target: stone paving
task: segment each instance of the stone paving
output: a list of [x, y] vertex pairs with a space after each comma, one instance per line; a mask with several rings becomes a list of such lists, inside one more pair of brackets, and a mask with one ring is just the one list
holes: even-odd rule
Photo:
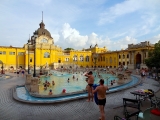
[[[30, 104], [24, 103], [17, 101], [12, 98], [12, 89], [14, 86], [24, 84], [25, 78], [21, 77], [23, 76], [18, 77], [14, 74], [10, 73], [6, 73], [9, 75], [14, 76], [9, 79], [0, 79], [0, 120], [98, 120], [98, 119], [100, 115], [98, 106], [93, 102], [86, 102], [86, 99], [80, 99], [78, 100], [55, 104]], [[126, 97], [127, 98], [136, 98], [129, 92], [139, 89], [153, 89], [154, 91], [158, 91], [159, 87], [154, 85], [159, 83], [151, 79], [147, 78], [147, 79], [143, 84], [142, 86], [139, 85], [135, 87], [126, 90], [113, 93], [109, 94], [107, 94], [107, 102], [105, 108], [105, 110], [106, 120], [113, 120], [115, 115], [123, 116], [122, 98]], [[146, 103], [143, 103], [143, 106], [148, 106], [149, 101], [147, 102], [146, 100]]]

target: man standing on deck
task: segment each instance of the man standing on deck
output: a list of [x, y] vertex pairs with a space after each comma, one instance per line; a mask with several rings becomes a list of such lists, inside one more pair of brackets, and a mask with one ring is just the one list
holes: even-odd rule
[[92, 87], [94, 83], [94, 76], [91, 74], [93, 74], [91, 70], [90, 72], [85, 74], [86, 77], [88, 77], [88, 81], [87, 79], [88, 85], [88, 100], [87, 101], [89, 102], [91, 98], [91, 101], [93, 101], [93, 95], [92, 90], [93, 88]]
[[106, 102], [106, 90], [109, 90], [107, 86], [104, 86], [104, 80], [102, 79], [100, 79], [99, 84], [100, 82], [100, 86], [97, 86], [95, 90], [93, 90], [93, 95], [96, 91], [97, 92], [98, 102], [99, 107], [101, 115], [102, 116], [98, 119], [103, 120], [105, 120], [105, 113], [104, 109]]

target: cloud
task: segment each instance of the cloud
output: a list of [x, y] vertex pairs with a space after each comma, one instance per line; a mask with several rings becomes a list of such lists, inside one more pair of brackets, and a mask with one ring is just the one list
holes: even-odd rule
[[[28, 1], [29, 0], [24, 0], [20, 2], [16, 0], [14, 1], [5, 0], [1, 2], [0, 7], [0, 12], [4, 17], [1, 18], [1, 45], [8, 45], [17, 46], [21, 47], [27, 42], [29, 34], [32, 35], [34, 31], [38, 28], [41, 21], [41, 12], [43, 9], [44, 13], [43, 20], [46, 26], [45, 27], [52, 35], [54, 39], [54, 43], [62, 47], [62, 48], [73, 47], [74, 49], [78, 49], [89, 48], [91, 44], [93, 46], [97, 43], [100, 48], [106, 46], [110, 50], [118, 50], [123, 48], [127, 48], [127, 44], [131, 44], [133, 40], [135, 43], [145, 38], [149, 40], [157, 41], [160, 29], [160, 21], [159, 23], [160, 15], [159, 16], [160, 6], [159, 8], [160, 0], [127, 0], [119, 1], [97, 0], [90, 1], [86, 0], [74, 1], [54, 0], [48, 0], [39, 2], [38, 0]], [[99, 22], [99, 25], [96, 23]]]
[[59, 39], [55, 41], [55, 44], [57, 44], [63, 48], [64, 49], [68, 47], [69, 47], [73, 48], [77, 50], [78, 49], [82, 50], [84, 48], [89, 48], [90, 45], [95, 46], [95, 44], [98, 44], [99, 47], [103, 47], [105, 46], [110, 50], [115, 50], [126, 49], [128, 46], [128, 44], [135, 43], [137, 43], [137, 39], [127, 36], [125, 38], [114, 41], [109, 38], [106, 36], [105, 38], [101, 36], [99, 36], [95, 33], [94, 32], [89, 35], [84, 35], [86, 36], [80, 35], [79, 31], [73, 28], [67, 23], [65, 23], [62, 28], [56, 36], [58, 36], [57, 39], [59, 36]]
[[65, 23], [62, 28], [62, 29], [59, 33], [59, 38], [57, 42], [55, 42], [64, 48], [64, 49], [68, 47], [73, 47], [75, 49], [81, 48], [82, 49], [86, 44], [88, 37], [89, 36], [84, 36], [80, 35], [79, 31], [78, 31], [75, 29], [71, 28], [69, 24], [67, 23]]
[[155, 36], [146, 40], [146, 41], [150, 41], [150, 43], [154, 44], [158, 42], [160, 39], [160, 34], [159, 34]]
[[[114, 42], [113, 41], [114, 45], [113, 43], [113, 48], [111, 49], [115, 48], [113, 49], [117, 48], [117, 50], [121, 49], [125, 49], [128, 48], [128, 44], [133, 44], [131, 43], [135, 44], [139, 41], [138, 40], [129, 36], [127, 36], [125, 37]], [[112, 46], [112, 43], [111, 44]]]
[[123, 16], [127, 14], [132, 13], [139, 11], [140, 13], [144, 13], [141, 11], [151, 11], [149, 10], [156, 11], [154, 10], [159, 9], [158, 4], [160, 4], [160, 1], [156, 0], [153, 1], [153, 2], [149, 0], [125, 0], [124, 2], [120, 3], [117, 4], [111, 7], [106, 9], [105, 11], [100, 14], [99, 25], [101, 25], [107, 23], [114, 22], [116, 18], [117, 19], [119, 17]]

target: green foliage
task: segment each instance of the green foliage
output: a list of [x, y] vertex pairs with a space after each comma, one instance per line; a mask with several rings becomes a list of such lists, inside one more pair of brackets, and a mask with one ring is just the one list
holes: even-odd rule
[[72, 48], [65, 48], [67, 49], [63, 49], [66, 50], [75, 50]]
[[149, 58], [144, 60], [146, 61], [145, 62], [148, 67], [151, 68], [153, 67], [160, 68], [160, 41], [159, 39], [158, 43], [155, 44], [154, 48], [155, 49], [149, 52]]

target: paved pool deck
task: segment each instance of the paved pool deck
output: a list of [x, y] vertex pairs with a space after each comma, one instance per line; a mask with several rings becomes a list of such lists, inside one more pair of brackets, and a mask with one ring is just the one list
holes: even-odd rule
[[[13, 99], [12, 94], [12, 88], [18, 85], [24, 84], [25, 80], [25, 77], [19, 76], [21, 77], [17, 77], [16, 74], [10, 73], [5, 73], [7, 74], [14, 77], [12, 77], [8, 79], [0, 79], [0, 120], [98, 120], [98, 119], [100, 115], [98, 106], [93, 102], [86, 102], [86, 99], [80, 99], [78, 100], [55, 104], [29, 104], [20, 102]], [[147, 78], [144, 82], [142, 86], [140, 85], [135, 86], [137, 87], [130, 88], [126, 90], [117, 92], [110, 94], [107, 95], [107, 102], [105, 108], [105, 112], [106, 120], [113, 120], [115, 115], [117, 115], [123, 117], [123, 106], [122, 108], [123, 103], [122, 98], [131, 98], [135, 99], [134, 95], [130, 94], [131, 91], [134, 91], [140, 89], [152, 89], [158, 93], [156, 93], [160, 98], [160, 87], [156, 85], [160, 84], [159, 83], [153, 79]], [[143, 103], [143, 107], [141, 107], [142, 111], [143, 111], [148, 107], [150, 107], [150, 101], [145, 100]], [[137, 75], [136, 76], [140, 78], [140, 77], [141, 76]]]

